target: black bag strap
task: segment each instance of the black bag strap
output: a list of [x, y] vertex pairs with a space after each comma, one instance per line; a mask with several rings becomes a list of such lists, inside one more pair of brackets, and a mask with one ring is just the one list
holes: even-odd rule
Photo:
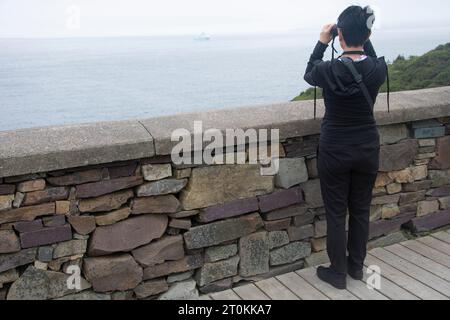
[[[366, 86], [363, 81], [362, 75], [358, 73], [354, 65], [353, 60], [347, 57], [342, 57], [338, 58], [343, 62], [345, 66], [349, 69], [364, 95], [371, 108], [373, 113], [374, 103], [372, 98]], [[388, 113], [390, 113], [390, 86], [389, 71], [388, 66], [386, 63], [387, 85], [387, 103]], [[314, 86], [314, 119], [316, 119], [317, 113], [317, 86]], [[334, 57], [334, 51], [333, 54]]]
[[317, 86], [314, 86], [314, 119], [316, 119], [317, 115]]
[[362, 75], [359, 73], [354, 65], [353, 60], [347, 57], [341, 57], [340, 59], [348, 69], [349, 69], [360, 88], [368, 103], [372, 110], [373, 110], [374, 106], [374, 102], [365, 84], [364, 84]]
[[387, 103], [388, 113], [390, 113], [390, 87], [389, 70], [387, 63], [386, 65], [386, 69], [387, 85]]

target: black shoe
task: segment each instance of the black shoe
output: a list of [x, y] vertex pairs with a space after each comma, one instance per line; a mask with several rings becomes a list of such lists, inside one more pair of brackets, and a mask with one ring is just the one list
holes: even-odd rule
[[353, 269], [349, 267], [347, 272], [349, 276], [355, 280], [363, 280], [363, 270], [357, 269]]
[[317, 276], [323, 281], [327, 283], [340, 290], [342, 290], [346, 289], [346, 276], [344, 275], [339, 275], [329, 268], [321, 267], [321, 266], [317, 268]]
[[362, 267], [356, 267], [350, 260], [350, 258], [348, 258], [347, 263], [347, 271], [348, 275], [355, 280], [363, 280], [363, 271]]

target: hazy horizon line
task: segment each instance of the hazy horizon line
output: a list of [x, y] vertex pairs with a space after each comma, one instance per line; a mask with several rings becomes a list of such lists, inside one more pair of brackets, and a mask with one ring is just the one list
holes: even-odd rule
[[[215, 37], [240, 36], [256, 36], [279, 35], [301, 34], [310, 35], [319, 32], [314, 28], [309, 28], [307, 29], [274, 30], [267, 31], [231, 32], [222, 32], [210, 33], [205, 31], [197, 33], [168, 33], [146, 34], [134, 34], [112, 35], [108, 34], [100, 35], [102, 34], [92, 35], [77, 35], [33, 36], [0, 36], [0, 40], [31, 40], [54, 39], [79, 39], [110, 38], [156, 38], [179, 37], [196, 37], [205, 32], [208, 36]], [[374, 32], [412, 32], [422, 30], [450, 30], [450, 26], [429, 26], [425, 27], [410, 28], [396, 27], [380, 28]]]

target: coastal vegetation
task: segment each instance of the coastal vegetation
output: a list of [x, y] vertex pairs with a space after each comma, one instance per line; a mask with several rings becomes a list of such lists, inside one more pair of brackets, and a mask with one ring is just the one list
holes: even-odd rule
[[[400, 55], [393, 62], [388, 65], [390, 80], [390, 88], [391, 92], [409, 90], [423, 89], [428, 88], [444, 86], [450, 86], [450, 43], [438, 46], [437, 48], [421, 56], [413, 56], [406, 58]], [[292, 100], [294, 101], [314, 99], [314, 88], [309, 88]], [[317, 97], [322, 99], [322, 92], [320, 88], [317, 91]], [[385, 83], [380, 91], [384, 93], [387, 89], [387, 86]]]

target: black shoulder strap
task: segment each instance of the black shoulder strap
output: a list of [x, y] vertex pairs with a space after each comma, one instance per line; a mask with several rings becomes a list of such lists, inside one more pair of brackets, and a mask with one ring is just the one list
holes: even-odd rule
[[390, 86], [389, 71], [387, 63], [386, 65], [386, 69], [387, 85], [387, 103], [388, 113], [390, 113]]
[[[362, 75], [357, 71], [354, 65], [353, 60], [347, 57], [340, 57], [339, 59], [343, 62], [345, 66], [349, 69], [364, 95], [367, 101], [373, 112], [374, 102], [366, 86], [363, 81]], [[390, 92], [389, 69], [386, 63], [387, 83], [387, 103], [388, 113], [390, 113]], [[314, 119], [316, 119], [317, 113], [317, 88], [315, 85], [314, 90]]]
[[314, 119], [316, 119], [317, 115], [317, 86], [315, 86], [314, 89]]
[[373, 110], [374, 106], [374, 103], [372, 98], [365, 84], [364, 84], [362, 75], [357, 71], [354, 65], [353, 60], [347, 57], [341, 57], [340, 59], [348, 69], [349, 69], [353, 76], [355, 80], [359, 86], [367, 101], [372, 110]]

